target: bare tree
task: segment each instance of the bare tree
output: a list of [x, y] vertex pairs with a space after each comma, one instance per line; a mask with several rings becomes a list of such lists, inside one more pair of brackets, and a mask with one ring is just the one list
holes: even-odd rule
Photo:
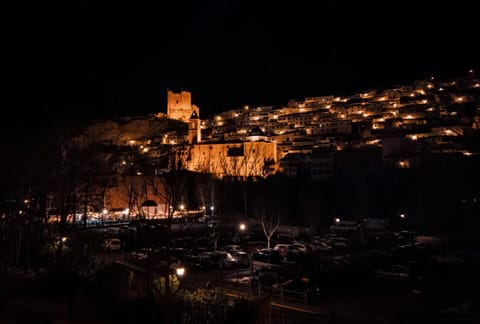
[[277, 230], [282, 220], [286, 216], [287, 210], [286, 205], [286, 201], [288, 201], [288, 194], [285, 186], [281, 179], [274, 176], [257, 181], [253, 186], [252, 191], [252, 203], [256, 212], [256, 216], [262, 227], [264, 234], [267, 239], [268, 248], [270, 248], [271, 239]]
[[166, 235], [165, 240], [166, 244], [164, 272], [165, 282], [165, 293], [169, 295], [170, 289], [170, 261], [171, 247], [172, 225], [174, 216], [178, 206], [184, 203], [187, 186], [187, 172], [182, 167], [182, 160], [177, 158], [178, 156], [172, 152], [168, 166], [168, 171], [161, 173], [152, 174], [146, 178], [150, 187], [151, 187], [153, 196], [157, 198], [158, 201], [164, 202], [164, 213], [166, 224]]
[[148, 199], [148, 188], [150, 181], [143, 175], [138, 176], [136, 175], [123, 175], [117, 180], [120, 182], [119, 189], [121, 193], [126, 193], [125, 195], [119, 194], [121, 200], [126, 204], [130, 214], [135, 214], [141, 219], [147, 218], [146, 217], [144, 210], [142, 206], [144, 202]]
[[12, 164], [1, 171], [6, 173], [2, 177], [4, 184], [0, 192], [0, 271], [13, 262], [18, 265], [23, 265], [26, 270], [33, 268], [37, 274], [41, 261], [40, 252], [45, 242], [48, 238], [47, 211], [49, 200], [49, 192], [55, 187], [54, 170], [55, 155], [53, 153], [56, 147], [56, 142], [52, 137], [46, 136], [42, 145], [36, 145], [25, 151], [23, 156], [10, 156]]
[[60, 138], [59, 147], [55, 156], [55, 167], [53, 171], [55, 179], [55, 184], [51, 193], [53, 198], [53, 208], [57, 211], [60, 216], [60, 231], [65, 232], [66, 230], [69, 216], [73, 214], [73, 222], [75, 222], [75, 216], [78, 203], [78, 198], [80, 195], [81, 174], [80, 163], [78, 152], [72, 144], [65, 138]]
[[278, 227], [280, 223], [280, 219], [276, 213], [272, 211], [269, 211], [263, 210], [260, 217], [261, 221], [262, 228], [266, 238], [267, 238], [267, 248], [270, 248], [271, 244], [271, 239]]

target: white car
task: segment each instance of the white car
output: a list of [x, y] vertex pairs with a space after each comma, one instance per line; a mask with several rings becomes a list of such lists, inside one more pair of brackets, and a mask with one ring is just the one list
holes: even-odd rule
[[111, 238], [109, 239], [105, 239], [103, 243], [103, 248], [105, 251], [120, 250], [121, 248], [121, 240], [116, 238]]

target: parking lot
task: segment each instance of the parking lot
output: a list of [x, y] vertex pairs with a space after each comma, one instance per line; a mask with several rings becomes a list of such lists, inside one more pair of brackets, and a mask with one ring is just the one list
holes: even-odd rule
[[[472, 248], [417, 244], [402, 233], [390, 233], [369, 237], [369, 241], [361, 243], [351, 236], [331, 233], [298, 239], [294, 241], [274, 240], [271, 249], [266, 248], [266, 242], [259, 239], [258, 235], [245, 236], [225, 235], [213, 243], [214, 238], [207, 234], [198, 233], [194, 235], [179, 235], [171, 240], [171, 246], [134, 249], [126, 247], [120, 251], [105, 251], [97, 254], [110, 261], [122, 260], [146, 271], [148, 262], [150, 262], [150, 272], [168, 253], [168, 259], [179, 263], [186, 268], [186, 274], [181, 280], [181, 289], [208, 288], [219, 287], [245, 295], [269, 294], [276, 300], [288, 303], [307, 305], [311, 307], [359, 308], [359, 305], [371, 305], [375, 312], [398, 311], [405, 309], [412, 311], [440, 310], [475, 298], [480, 285], [476, 273], [480, 267], [477, 256]], [[253, 262], [240, 263], [239, 253]]]

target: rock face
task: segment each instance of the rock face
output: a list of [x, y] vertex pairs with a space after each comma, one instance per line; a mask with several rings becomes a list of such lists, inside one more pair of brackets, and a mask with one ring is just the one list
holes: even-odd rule
[[114, 145], [126, 145], [130, 140], [161, 139], [164, 134], [170, 132], [186, 133], [188, 128], [188, 124], [181, 122], [165, 118], [161, 118], [151, 115], [146, 116], [130, 117], [124, 117], [113, 120], [109, 120], [97, 121], [86, 127], [84, 131], [74, 139], [79, 145], [87, 146], [96, 143], [108, 143]]

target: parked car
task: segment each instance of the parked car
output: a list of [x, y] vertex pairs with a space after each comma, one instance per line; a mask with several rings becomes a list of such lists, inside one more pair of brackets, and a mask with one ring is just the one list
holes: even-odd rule
[[301, 242], [295, 241], [293, 243], [292, 241], [291, 249], [303, 253], [307, 253], [307, 245]]
[[330, 231], [335, 233], [336, 232], [353, 232], [358, 230], [359, 229], [359, 225], [357, 222], [353, 221], [337, 221], [339, 222], [335, 222], [330, 228]]
[[237, 267], [238, 263], [237, 259], [235, 258], [229, 253], [225, 251], [215, 251], [210, 253], [210, 259], [212, 260], [213, 264], [215, 264], [218, 269], [229, 268], [233, 268]]
[[299, 278], [289, 279], [283, 282], [274, 284], [272, 286], [272, 293], [278, 294], [281, 293], [284, 298], [288, 298], [292, 300], [314, 302], [318, 301], [321, 297], [321, 292], [322, 287], [317, 283], [311, 280], [307, 277], [301, 277]]
[[461, 255], [458, 251], [456, 252], [450, 251], [448, 252], [440, 252], [430, 256], [428, 258], [430, 261], [436, 264], [440, 264], [457, 265], [463, 264], [464, 260]]
[[191, 255], [185, 258], [183, 262], [190, 271], [199, 272], [204, 271], [208, 271], [214, 268], [215, 265], [213, 263], [210, 257], [210, 253], [201, 253], [197, 255]]
[[283, 258], [287, 258], [289, 253], [291, 249], [291, 244], [278, 244], [274, 246], [274, 250], [278, 251]]
[[277, 268], [269, 266], [256, 269], [254, 274], [257, 279], [258, 283], [261, 285], [263, 290], [268, 290], [273, 291], [273, 285], [285, 281], [289, 278], [284, 274]]
[[398, 264], [392, 264], [394, 265], [390, 265], [384, 266], [375, 270], [375, 276], [380, 279], [395, 280], [403, 282], [406, 282], [410, 280], [412, 275], [412, 272], [410, 268], [404, 265]]
[[146, 253], [134, 251], [130, 254], [134, 261], [146, 262], [147, 258], [148, 260], [148, 255]]
[[241, 251], [237, 251], [239, 252], [233, 252], [231, 253], [233, 257], [237, 259], [237, 265], [240, 267], [250, 267], [252, 261], [250, 256], [248, 253]]
[[227, 245], [223, 247], [222, 250], [230, 253], [237, 252], [243, 251], [242, 250], [242, 248], [238, 245]]
[[104, 251], [120, 250], [121, 248], [121, 240], [116, 238], [108, 238], [110, 239], [105, 239], [103, 242], [103, 247]]
[[325, 234], [320, 236], [316, 236], [312, 237], [312, 243], [316, 244], [318, 243], [322, 243], [322, 242], [332, 247], [333, 248], [343, 248], [343, 249], [347, 248], [351, 245], [351, 241], [350, 240], [346, 238], [333, 233], [329, 234]]
[[318, 243], [312, 243], [310, 244], [310, 248], [312, 252], [328, 252], [332, 250], [332, 246], [324, 242], [320, 241], [316, 242]]
[[253, 260], [256, 261], [264, 262], [268, 263], [277, 264], [281, 262], [282, 257], [279, 251], [272, 249], [261, 249], [258, 251], [253, 253]]

